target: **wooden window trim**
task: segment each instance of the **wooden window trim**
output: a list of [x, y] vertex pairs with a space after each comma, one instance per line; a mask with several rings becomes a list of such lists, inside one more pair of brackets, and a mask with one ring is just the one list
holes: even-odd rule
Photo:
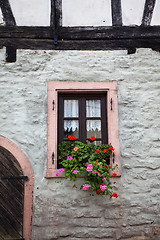
[[[47, 147], [48, 145], [47, 165], [46, 178], [51, 178], [56, 177], [57, 163], [57, 138], [58, 130], [57, 132], [58, 124], [58, 93], [73, 93], [88, 92], [95, 93], [102, 92], [106, 93], [107, 101], [107, 105], [106, 110], [107, 108], [108, 126], [108, 142], [112, 144], [115, 149], [114, 164], [118, 164], [119, 168], [115, 170], [119, 177], [121, 175], [120, 160], [119, 132], [118, 121], [118, 110], [117, 87], [117, 82], [115, 81], [57, 81], [49, 81], [48, 84], [48, 130], [47, 128], [48, 136], [48, 140]], [[64, 177], [63, 173], [60, 173], [58, 177]], [[113, 163], [113, 159], [111, 159], [111, 164]]]

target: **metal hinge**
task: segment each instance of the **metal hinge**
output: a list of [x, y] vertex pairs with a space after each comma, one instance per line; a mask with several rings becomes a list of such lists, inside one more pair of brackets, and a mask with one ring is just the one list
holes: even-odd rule
[[112, 105], [113, 101], [111, 97], [110, 105], [111, 103], [111, 112], [113, 110]]
[[52, 110], [54, 110], [54, 105], [55, 103], [53, 99], [52, 105], [53, 103], [53, 106]]
[[28, 176], [2, 176], [1, 179], [4, 180], [10, 180], [21, 179], [27, 181], [28, 181]]
[[54, 151], [52, 154], [52, 164], [54, 164]]
[[113, 164], [115, 161], [115, 155], [113, 151]]

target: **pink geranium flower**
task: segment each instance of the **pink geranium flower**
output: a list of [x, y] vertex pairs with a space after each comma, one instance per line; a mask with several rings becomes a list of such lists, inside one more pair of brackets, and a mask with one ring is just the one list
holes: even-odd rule
[[77, 170], [74, 170], [73, 173], [76, 174], [80, 171]]
[[59, 171], [59, 172], [63, 172], [64, 170], [64, 168], [60, 168]]
[[74, 151], [78, 151], [79, 148], [78, 147], [74, 147]]
[[88, 164], [87, 167], [86, 171], [92, 171], [93, 167], [93, 165], [92, 164]]
[[67, 159], [68, 160], [72, 160], [74, 158], [72, 156], [68, 156]]
[[57, 177], [59, 175], [57, 171], [55, 173]]
[[104, 181], [107, 179], [105, 178], [101, 179]]
[[99, 173], [98, 172], [98, 176], [101, 177], [104, 175]]
[[89, 190], [87, 189], [91, 187], [91, 185], [89, 184], [84, 184], [82, 189], [85, 190]]
[[105, 191], [107, 187], [104, 185], [100, 185], [100, 187], [101, 191]]

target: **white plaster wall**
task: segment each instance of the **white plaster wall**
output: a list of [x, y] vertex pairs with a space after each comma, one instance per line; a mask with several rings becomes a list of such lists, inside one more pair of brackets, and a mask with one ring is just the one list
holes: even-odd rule
[[[59, 240], [63, 239], [72, 240], [95, 240], [99, 239], [106, 240], [126, 239], [131, 240], [160, 240], [160, 220], [159, 216], [160, 208], [160, 129], [160, 54], [151, 50], [139, 49], [134, 55], [127, 55], [125, 51], [98, 51], [92, 52], [88, 51], [18, 51], [18, 59], [16, 63], [5, 63], [5, 49], [0, 49], [0, 134], [14, 142], [26, 153], [34, 169], [35, 179], [33, 221], [33, 240]], [[72, 188], [72, 183], [64, 181], [60, 184], [55, 183], [55, 179], [45, 179], [47, 159], [47, 84], [48, 80], [84, 81], [88, 80], [110, 81], [114, 80], [118, 81], [119, 128], [122, 172], [122, 176], [116, 180], [117, 183], [114, 190], [120, 195], [117, 199], [101, 196], [90, 196], [88, 192], [83, 192]]]
[[112, 24], [111, 11], [111, 0], [62, 0], [62, 22], [63, 26], [111, 26]]
[[10, 3], [17, 25], [22, 26], [49, 26], [50, 24], [50, 0], [27, 0], [29, 1], [23, 0], [10, 0]]
[[122, 13], [123, 25], [127, 26], [132, 25], [141, 25], [142, 21], [143, 14], [145, 2], [145, 0], [121, 0], [122, 8]]

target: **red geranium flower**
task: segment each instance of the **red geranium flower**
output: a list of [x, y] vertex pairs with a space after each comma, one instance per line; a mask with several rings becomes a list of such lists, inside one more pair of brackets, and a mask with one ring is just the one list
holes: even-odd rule
[[110, 167], [111, 166], [107, 165], [107, 168], [110, 169]]
[[96, 138], [93, 136], [91, 136], [90, 141], [93, 142]]
[[116, 193], [114, 193], [110, 196], [113, 197], [117, 198], [118, 196], [118, 194]]
[[88, 166], [87, 162], [86, 165], [87, 166]]
[[108, 152], [107, 149], [103, 149], [105, 150], [102, 152], [107, 153]]
[[116, 182], [113, 182], [114, 185]]
[[68, 137], [70, 141], [74, 141], [78, 139], [74, 136], [69, 135]]
[[96, 163], [98, 163], [98, 160], [96, 160]]
[[95, 193], [100, 194], [100, 190], [96, 190], [98, 191]]
[[117, 175], [116, 173], [113, 173], [112, 176], [113, 177], [115, 178]]
[[99, 152], [100, 153], [101, 152], [98, 148], [95, 152]]
[[115, 149], [113, 147], [109, 147], [109, 150], [114, 151]]

